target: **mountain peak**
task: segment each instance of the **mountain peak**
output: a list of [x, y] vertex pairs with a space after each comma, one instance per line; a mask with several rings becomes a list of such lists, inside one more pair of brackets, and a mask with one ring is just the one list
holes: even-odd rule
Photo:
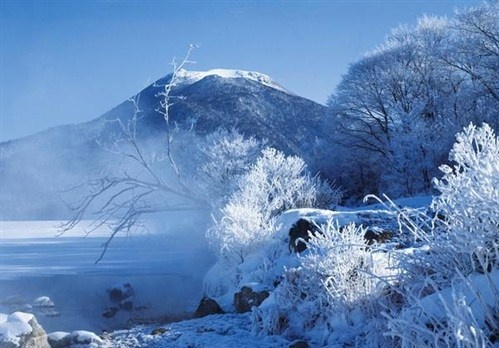
[[257, 82], [269, 87], [276, 89], [289, 94], [294, 94], [275, 82], [267, 75], [258, 72], [250, 71], [226, 69], [213, 69], [205, 71], [189, 71], [182, 69], [177, 72], [178, 84], [192, 84], [203, 79], [208, 76], [217, 76], [223, 78], [243, 78]]

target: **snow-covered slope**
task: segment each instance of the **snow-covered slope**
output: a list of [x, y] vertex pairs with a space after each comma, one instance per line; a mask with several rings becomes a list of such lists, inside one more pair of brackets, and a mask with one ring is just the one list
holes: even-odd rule
[[214, 75], [223, 78], [228, 78], [232, 79], [237, 78], [242, 78], [254, 81], [266, 86], [270, 87], [289, 94], [294, 94], [272, 80], [269, 76], [258, 72], [250, 71], [226, 69], [212, 69], [205, 71], [189, 71], [182, 69], [177, 73], [178, 81], [178, 85], [187, 85], [195, 83], [203, 79], [208, 76], [212, 76]]

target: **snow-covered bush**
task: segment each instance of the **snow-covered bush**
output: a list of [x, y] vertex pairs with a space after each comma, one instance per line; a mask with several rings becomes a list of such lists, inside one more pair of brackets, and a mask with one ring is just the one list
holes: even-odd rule
[[443, 221], [438, 224], [432, 244], [432, 250], [431, 255], [433, 267], [440, 267], [438, 274], [444, 278], [436, 281], [443, 281], [450, 279], [456, 270], [465, 274], [475, 271], [489, 271], [496, 266], [498, 261], [499, 235], [499, 139], [491, 128], [485, 123], [480, 129], [471, 124], [457, 135], [457, 140], [452, 149], [449, 158], [454, 163], [452, 166], [446, 165], [440, 167], [445, 176], [440, 180], [435, 180], [435, 186], [442, 193], [433, 201], [433, 208]]
[[221, 208], [231, 194], [235, 190], [237, 179], [248, 171], [260, 154], [263, 148], [265, 142], [252, 137], [247, 138], [235, 130], [228, 131], [223, 129], [214, 132], [206, 137], [205, 143], [201, 147], [201, 152], [203, 156], [202, 163], [197, 170], [198, 175], [197, 179], [198, 185], [202, 185], [201, 190], [211, 197], [212, 205], [215, 208]]
[[[336, 330], [359, 325], [370, 313], [370, 302], [378, 280], [373, 274], [373, 263], [371, 251], [366, 248], [364, 237], [366, 230], [353, 224], [341, 228], [331, 221], [321, 228], [322, 232], [313, 235], [308, 243], [308, 249], [299, 259], [299, 266], [288, 269], [284, 272], [283, 279], [269, 298], [258, 308], [253, 308], [253, 320], [256, 331], [273, 334], [278, 333], [294, 338], [305, 336], [318, 341], [322, 344], [326, 343], [331, 332]], [[359, 330], [349, 330], [354, 333]]]
[[[434, 228], [428, 235], [416, 230], [425, 240], [426, 248], [420, 248], [411, 253], [398, 255], [401, 272], [399, 288], [405, 309], [401, 312], [387, 313], [389, 334], [393, 336], [396, 345], [409, 346], [458, 346], [465, 347], [488, 346], [496, 342], [499, 331], [498, 273], [499, 247], [499, 139], [486, 123], [480, 129], [471, 124], [458, 135], [449, 157], [453, 164], [439, 167], [444, 174], [441, 180], [435, 180], [435, 185], [441, 193], [432, 203], [435, 213]], [[439, 313], [434, 312], [436, 308], [440, 308]]]
[[450, 287], [441, 289], [437, 292], [422, 298], [413, 298], [410, 305], [406, 306], [401, 312], [394, 316], [384, 313], [389, 318], [385, 336], [392, 337], [392, 345], [406, 347], [420, 347], [424, 346], [439, 347], [488, 347], [498, 343], [499, 337], [499, 274], [496, 269], [491, 275], [474, 274], [465, 277], [457, 273]]
[[237, 266], [244, 262], [246, 257], [266, 244], [276, 230], [274, 225], [276, 217], [287, 209], [306, 207], [314, 207], [320, 204], [337, 204], [340, 198], [340, 191], [323, 182], [317, 177], [311, 176], [304, 161], [300, 158], [295, 156], [288, 156], [272, 148], [267, 148], [262, 151], [260, 156], [247, 173], [237, 178], [235, 190], [230, 197], [227, 203], [221, 210], [222, 218], [217, 221], [207, 234], [208, 239], [218, 255], [218, 264], [214, 267], [226, 270], [222, 274], [216, 274], [208, 273], [207, 278], [211, 289], [219, 289], [210, 291], [212, 296], [221, 295], [224, 291], [220, 289], [220, 282], [237, 286], [238, 281]]
[[243, 262], [246, 255], [254, 251], [268, 239], [274, 230], [273, 224], [277, 215], [288, 209], [303, 207], [316, 207], [318, 197], [329, 203], [337, 203], [339, 199], [339, 191], [332, 188], [309, 174], [306, 164], [301, 158], [294, 156], [286, 156], [281, 152], [272, 148], [266, 148], [248, 172], [237, 180], [235, 190], [228, 202], [222, 209], [222, 217], [208, 233], [208, 240], [213, 244], [221, 259], [236, 264]]
[[[441, 193], [434, 203], [435, 210], [444, 216], [453, 234], [457, 234], [461, 237], [472, 240], [478, 244], [482, 243], [481, 237], [498, 238], [499, 219], [499, 139], [489, 125], [485, 124], [479, 129], [471, 123], [463, 132], [457, 135], [457, 141], [450, 152], [449, 159], [455, 163], [453, 166], [444, 165], [439, 168], [445, 174], [441, 180], [435, 180], [435, 185]], [[466, 238], [470, 233], [474, 234], [470, 237]]]

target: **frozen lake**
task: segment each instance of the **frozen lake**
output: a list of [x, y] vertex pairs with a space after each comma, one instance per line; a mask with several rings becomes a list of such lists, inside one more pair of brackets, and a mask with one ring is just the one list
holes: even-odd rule
[[[0, 222], [0, 312], [7, 312], [31, 303], [39, 296], [49, 296], [55, 304], [54, 309], [33, 308], [33, 312], [46, 331], [87, 329], [96, 332], [124, 327], [129, 323], [169, 315], [181, 315], [194, 309], [202, 295], [202, 280], [205, 273], [214, 261], [207, 249], [203, 228], [193, 219], [177, 220], [175, 228], [160, 228], [161, 232], [136, 234], [116, 238], [102, 261], [96, 265], [95, 260], [99, 257], [102, 245], [110, 231], [102, 229], [86, 237], [82, 226], [61, 236], [57, 236], [60, 222], [52, 221]], [[120, 310], [113, 318], [106, 318], [102, 315], [110, 306], [114, 306], [105, 290], [115, 284], [131, 283], [135, 293], [133, 311]]]

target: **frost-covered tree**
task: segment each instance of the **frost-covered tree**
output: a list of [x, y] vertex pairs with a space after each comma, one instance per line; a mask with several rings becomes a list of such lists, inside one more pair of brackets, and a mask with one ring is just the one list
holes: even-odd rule
[[499, 139], [488, 124], [478, 127], [471, 124], [460, 133], [448, 157], [452, 164], [439, 167], [445, 175], [434, 183], [441, 194], [433, 200], [433, 208], [437, 216], [434, 227], [430, 234], [421, 231], [420, 237], [425, 240], [426, 248], [417, 250], [412, 254], [398, 254], [399, 266], [402, 271], [399, 278], [398, 293], [404, 308], [399, 312], [387, 313], [387, 336], [391, 336], [395, 346], [435, 346], [484, 347], [497, 345], [497, 333], [499, 329], [499, 294], [498, 289], [499, 241]]
[[481, 117], [474, 120], [469, 120], [477, 123], [488, 122], [496, 131], [499, 126], [496, 112], [499, 101], [499, 86], [497, 82], [499, 78], [499, 2], [490, 2], [458, 12], [454, 22], [451, 27], [450, 37], [451, 43], [449, 49], [442, 53], [442, 60], [455, 70], [456, 74], [461, 74], [467, 78], [468, 89], [466, 96], [473, 101], [474, 112]]
[[393, 196], [411, 195], [432, 190], [431, 178], [438, 175], [437, 165], [444, 161], [453, 141], [453, 135], [470, 122], [480, 123], [487, 122], [495, 129], [499, 126], [495, 112], [499, 106], [497, 97], [499, 90], [497, 43], [499, 39], [498, 19], [499, 7], [494, 3], [464, 10], [451, 19], [432, 17], [422, 17], [415, 27], [401, 27], [393, 31], [385, 43], [351, 66], [329, 101], [331, 120], [337, 142], [343, 145], [343, 149], [335, 153], [335, 163], [341, 163], [341, 169], [331, 172], [348, 191], [357, 194], [368, 185], [371, 193], [387, 193]]
[[191, 45], [185, 57], [179, 62], [174, 58], [172, 62], [173, 70], [169, 81], [159, 87], [160, 91], [157, 96], [161, 99], [156, 113], [163, 119], [165, 127], [165, 136], [158, 149], [158, 143], [141, 137], [138, 127], [141, 117], [140, 94], [128, 100], [133, 105], [133, 114], [125, 119], [118, 117], [114, 121], [118, 126], [114, 136], [99, 144], [108, 151], [118, 156], [120, 166], [109, 171], [105, 169], [98, 175], [83, 185], [86, 192], [79, 201], [73, 203], [69, 206], [74, 212], [73, 217], [62, 226], [62, 233], [75, 227], [84, 218], [92, 217], [93, 222], [89, 233], [102, 226], [110, 226], [111, 232], [96, 263], [102, 259], [115, 236], [120, 233], [129, 233], [140, 227], [143, 215], [165, 212], [206, 209], [210, 206], [205, 198], [186, 184], [172, 153], [172, 142], [175, 126], [171, 124], [169, 111], [178, 96], [173, 96], [171, 92], [178, 82], [178, 76], [185, 64], [189, 63], [189, 58], [195, 46]]
[[250, 169], [252, 164], [256, 161], [264, 147], [265, 141], [260, 141], [253, 137], [245, 137], [236, 130], [220, 130], [208, 135], [202, 145], [200, 145], [201, 151], [197, 169], [192, 182], [200, 186], [200, 189], [204, 194], [209, 196], [211, 204], [214, 209], [218, 209], [222, 208], [236, 188], [239, 178], [243, 175]]
[[339, 190], [331, 188], [327, 183], [323, 182], [317, 177], [311, 176], [304, 161], [300, 158], [295, 156], [286, 156], [281, 152], [272, 148], [265, 148], [247, 173], [240, 177], [236, 182], [236, 186], [226, 205], [221, 210], [222, 218], [212, 227], [208, 233], [209, 240], [213, 245], [221, 260], [231, 264], [238, 264], [244, 261], [245, 257], [259, 246], [263, 245], [270, 236], [274, 229], [274, 220], [281, 213], [289, 209], [303, 207], [313, 207], [319, 204], [325, 206], [338, 203], [340, 196]]
[[386, 43], [358, 62], [352, 65], [330, 100], [331, 111], [336, 128], [337, 137], [345, 148], [342, 155], [349, 158], [369, 158], [368, 165], [379, 174], [373, 178], [366, 178], [366, 174], [358, 171], [354, 165], [344, 175], [353, 179], [356, 185], [367, 182], [371, 185], [371, 192], [387, 191], [397, 196], [424, 191], [430, 188], [432, 175], [430, 166], [424, 164], [431, 161], [437, 131], [444, 129], [439, 120], [439, 96], [448, 95], [448, 89], [440, 83], [442, 76], [438, 61], [428, 54], [444, 37], [446, 21], [438, 19], [423, 18], [416, 29], [398, 28]]

